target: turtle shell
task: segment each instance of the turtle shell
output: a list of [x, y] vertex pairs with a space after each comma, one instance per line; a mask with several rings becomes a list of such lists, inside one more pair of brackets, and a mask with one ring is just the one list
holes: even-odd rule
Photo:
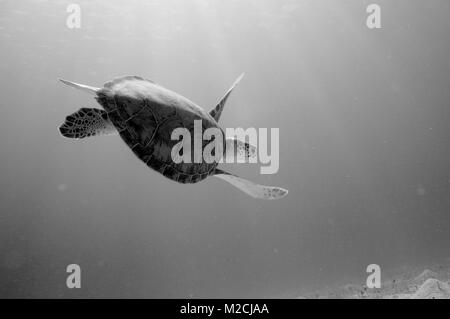
[[[194, 120], [202, 120], [202, 127], [203, 131], [211, 127], [220, 128], [210, 115], [190, 100], [149, 80], [134, 76], [126, 76], [107, 83], [97, 94], [97, 100], [104, 108], [125, 143], [131, 148], [135, 155], [150, 167], [168, 178], [181, 183], [196, 183], [213, 174], [218, 162], [208, 163], [202, 158], [202, 163], [194, 163], [193, 155]], [[192, 158], [191, 163], [176, 163], [172, 160], [171, 153], [172, 149], [179, 141], [171, 139], [171, 133], [177, 128], [186, 128], [190, 131], [192, 140], [191, 148]], [[203, 144], [202, 150], [210, 142], [202, 140]], [[221, 129], [223, 140], [226, 136]]]

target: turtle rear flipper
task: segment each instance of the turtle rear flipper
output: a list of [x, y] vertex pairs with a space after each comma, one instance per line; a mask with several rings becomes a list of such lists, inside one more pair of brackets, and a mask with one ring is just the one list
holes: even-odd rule
[[266, 186], [257, 184], [226, 172], [216, 168], [214, 176], [222, 179], [233, 185], [254, 198], [271, 200], [278, 199], [282, 198], [288, 194], [288, 190], [278, 187]]
[[96, 95], [100, 89], [95, 87], [90, 86], [77, 83], [69, 81], [62, 79], [59, 80], [66, 85], [70, 86], [77, 89], [81, 90], [90, 94]]
[[102, 110], [93, 108], [81, 108], [80, 110], [66, 117], [65, 121], [59, 128], [60, 133], [65, 137], [69, 138], [80, 139], [91, 136], [104, 135], [118, 134], [117, 130], [109, 119], [106, 112]]

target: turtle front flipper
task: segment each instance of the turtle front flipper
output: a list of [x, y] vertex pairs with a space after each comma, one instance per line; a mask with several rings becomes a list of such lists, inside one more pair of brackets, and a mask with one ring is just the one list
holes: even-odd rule
[[59, 128], [60, 133], [65, 137], [69, 138], [80, 139], [91, 136], [104, 135], [118, 134], [116, 129], [108, 117], [107, 113], [103, 110], [92, 108], [81, 108], [80, 110], [66, 117], [65, 121]]
[[233, 185], [254, 198], [270, 200], [279, 199], [287, 195], [288, 194], [288, 190], [278, 187], [266, 186], [257, 184], [226, 172], [216, 168], [214, 176], [222, 179]]
[[238, 139], [232, 138], [227, 138], [226, 140], [224, 162], [227, 163], [246, 163], [248, 158], [248, 163], [257, 163], [257, 147], [244, 141]]
[[209, 113], [214, 119], [217, 123], [218, 122], [224, 107], [229, 96], [238, 83], [239, 83], [244, 76], [243, 72], [233, 84], [231, 87], [221, 99], [214, 109], [212, 109]]

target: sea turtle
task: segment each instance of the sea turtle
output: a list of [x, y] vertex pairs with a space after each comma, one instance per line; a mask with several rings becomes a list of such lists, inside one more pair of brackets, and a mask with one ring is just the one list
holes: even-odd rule
[[[78, 139], [98, 135], [119, 134], [123, 140], [131, 149], [135, 155], [151, 168], [168, 178], [180, 183], [196, 183], [210, 176], [221, 178], [253, 197], [264, 199], [279, 199], [289, 192], [283, 188], [259, 185], [217, 168], [218, 162], [206, 162], [202, 160], [197, 163], [175, 162], [171, 156], [172, 149], [177, 142], [171, 139], [171, 134], [175, 128], [186, 128], [192, 133], [195, 121], [201, 120], [203, 130], [210, 128], [220, 128], [218, 122], [225, 104], [231, 92], [244, 75], [242, 74], [234, 83], [215, 107], [209, 113], [188, 99], [149, 80], [136, 76], [128, 76], [117, 78], [105, 84], [103, 88], [97, 88], [60, 79], [65, 84], [92, 94], [104, 109], [84, 108], [66, 117], [65, 121], [59, 128], [60, 132], [64, 137]], [[223, 133], [223, 157], [234, 156], [240, 154], [250, 158], [256, 155], [256, 148], [246, 142], [235, 139], [226, 139]]]

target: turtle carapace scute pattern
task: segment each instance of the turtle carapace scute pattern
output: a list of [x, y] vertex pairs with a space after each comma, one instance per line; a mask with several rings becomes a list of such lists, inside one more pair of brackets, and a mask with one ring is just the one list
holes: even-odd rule
[[[171, 156], [171, 151], [178, 141], [170, 139], [172, 132], [177, 128], [183, 127], [189, 129], [191, 136], [194, 136], [194, 120], [201, 120], [203, 130], [213, 127], [220, 128], [211, 116], [188, 99], [174, 92], [168, 90], [148, 80], [135, 76], [120, 78], [107, 83], [98, 93], [97, 100], [104, 108], [109, 118], [126, 144], [131, 148], [135, 155], [154, 170], [175, 181], [182, 183], [196, 183], [206, 178], [213, 173], [218, 163], [206, 163], [203, 158], [202, 163], [186, 163], [174, 163]], [[204, 147], [209, 141], [203, 141]]]

